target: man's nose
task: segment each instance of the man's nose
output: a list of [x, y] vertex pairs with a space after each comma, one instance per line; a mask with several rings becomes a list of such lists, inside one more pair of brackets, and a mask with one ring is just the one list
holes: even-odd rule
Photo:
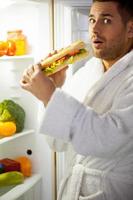
[[91, 29], [92, 33], [100, 33], [101, 31], [101, 25], [99, 21], [96, 21], [92, 26], [92, 31]]

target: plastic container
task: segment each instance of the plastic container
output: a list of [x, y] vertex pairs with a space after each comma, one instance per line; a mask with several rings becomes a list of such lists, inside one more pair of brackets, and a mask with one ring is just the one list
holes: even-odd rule
[[7, 34], [7, 40], [13, 40], [15, 42], [16, 46], [16, 50], [15, 55], [23, 55], [27, 54], [27, 45], [28, 47], [27, 43], [27, 39], [25, 35], [24, 35], [22, 30], [10, 30], [12, 31], [8, 31]]

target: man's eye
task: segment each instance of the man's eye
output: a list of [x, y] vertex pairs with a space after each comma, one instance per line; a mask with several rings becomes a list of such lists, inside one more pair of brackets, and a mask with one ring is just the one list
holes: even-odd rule
[[112, 23], [111, 22], [111, 20], [106, 18], [104, 20], [103, 18], [103, 23], [106, 24]]
[[90, 17], [89, 22], [91, 24], [95, 23], [95, 21], [92, 17], [91, 19]]

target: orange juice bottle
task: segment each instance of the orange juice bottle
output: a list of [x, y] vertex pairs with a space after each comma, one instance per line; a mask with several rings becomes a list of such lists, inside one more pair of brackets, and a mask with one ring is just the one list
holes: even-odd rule
[[25, 35], [24, 35], [22, 30], [10, 30], [12, 31], [8, 31], [7, 34], [7, 40], [13, 40], [15, 42], [16, 46], [16, 51], [15, 55], [20, 56], [18, 55], [23, 55], [27, 54], [27, 39]]

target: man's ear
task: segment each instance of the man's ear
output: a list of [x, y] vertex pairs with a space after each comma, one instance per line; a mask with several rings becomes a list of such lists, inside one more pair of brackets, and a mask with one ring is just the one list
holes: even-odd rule
[[128, 36], [129, 38], [133, 38], [133, 20], [132, 20], [128, 22]]

